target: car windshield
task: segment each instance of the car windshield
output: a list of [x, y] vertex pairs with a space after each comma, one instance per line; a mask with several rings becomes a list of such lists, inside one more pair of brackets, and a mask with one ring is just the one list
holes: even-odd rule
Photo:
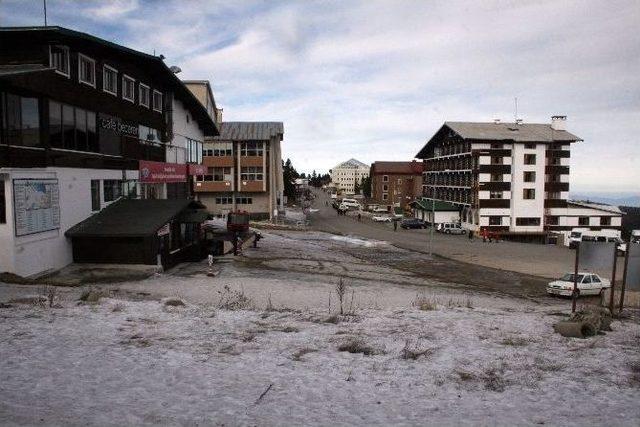
[[581, 236], [581, 232], [572, 232], [570, 236], [573, 238], [579, 238]]
[[[569, 273], [562, 276], [563, 277], [559, 280], [563, 281], [574, 282], [574, 274]], [[582, 273], [577, 276], [578, 280], [576, 281], [581, 282], [583, 278], [583, 277]]]

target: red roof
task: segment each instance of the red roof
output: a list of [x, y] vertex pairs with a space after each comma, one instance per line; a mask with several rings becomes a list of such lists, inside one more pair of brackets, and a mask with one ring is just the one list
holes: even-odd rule
[[372, 164], [372, 174], [398, 174], [417, 175], [421, 175], [424, 169], [424, 163], [415, 161], [405, 162], [377, 161]]

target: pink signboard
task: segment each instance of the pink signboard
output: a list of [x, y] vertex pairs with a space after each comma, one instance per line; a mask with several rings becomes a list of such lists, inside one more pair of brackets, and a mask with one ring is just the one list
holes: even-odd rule
[[206, 175], [207, 173], [207, 168], [205, 165], [197, 164], [189, 164], [188, 167], [188, 171], [190, 176], [201, 175]]
[[181, 182], [186, 182], [187, 174], [187, 164], [179, 164], [159, 162], [141, 160], [139, 163], [140, 181], [142, 183], [158, 183]]

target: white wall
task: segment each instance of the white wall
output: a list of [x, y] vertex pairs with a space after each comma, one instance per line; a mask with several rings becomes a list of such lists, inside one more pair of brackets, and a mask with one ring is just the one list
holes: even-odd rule
[[[512, 144], [512, 165], [511, 188], [511, 214], [512, 220], [511, 231], [528, 232], [543, 231], [544, 199], [545, 165], [546, 161], [545, 152], [546, 144], [536, 144], [535, 149], [526, 149], [524, 144]], [[516, 217], [536, 217], [540, 218], [540, 226], [516, 226]], [[536, 173], [536, 178], [535, 183], [525, 183], [523, 176], [525, 171], [532, 171]], [[536, 154], [536, 165], [524, 165], [524, 154]], [[523, 198], [523, 191], [526, 187], [535, 189], [535, 199], [531, 200]]]
[[[91, 180], [104, 179], [123, 180], [123, 172], [119, 170], [106, 170], [63, 168], [47, 168], [45, 169], [17, 169], [9, 170], [10, 179], [49, 178], [58, 179], [59, 191], [60, 219], [60, 229], [30, 235], [17, 237], [13, 225], [13, 188], [8, 194], [12, 196], [7, 198], [8, 224], [14, 244], [9, 243], [9, 256], [5, 253], [0, 260], [0, 271], [9, 271], [24, 276], [29, 276], [61, 268], [72, 262], [72, 254], [71, 241], [63, 235], [68, 229], [92, 215], [91, 204]], [[127, 171], [125, 179], [138, 179], [138, 171]], [[103, 183], [101, 181], [100, 190], [102, 208], [109, 204], [104, 201]], [[1, 237], [6, 237], [6, 228]], [[7, 266], [3, 264], [8, 259]]]
[[179, 100], [173, 99], [173, 137], [171, 144], [176, 148], [167, 147], [167, 162], [184, 164], [186, 161], [186, 138], [192, 139], [200, 142], [204, 142], [204, 134], [197, 122], [193, 117], [190, 111], [184, 107], [184, 104]]
[[14, 224], [12, 204], [10, 201], [14, 199], [13, 198], [10, 175], [8, 174], [0, 174], [0, 185], [4, 187], [4, 191], [6, 203], [6, 224], [0, 224], [0, 272], [5, 271], [13, 271], [14, 267], [14, 254], [13, 247], [14, 243], [13, 222]]

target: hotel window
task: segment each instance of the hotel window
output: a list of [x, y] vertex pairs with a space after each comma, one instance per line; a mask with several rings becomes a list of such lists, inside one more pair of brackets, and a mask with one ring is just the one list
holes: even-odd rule
[[83, 83], [95, 88], [96, 84], [95, 75], [95, 60], [81, 54], [78, 54], [78, 78], [80, 83]]
[[527, 183], [535, 182], [536, 177], [536, 173], [532, 171], [525, 171], [523, 174], [523, 178], [524, 182], [529, 182]]
[[232, 156], [232, 143], [213, 143], [207, 145], [207, 148], [203, 150], [204, 155], [209, 156], [221, 157], [226, 156]]
[[386, 201], [387, 199], [388, 201], [388, 194], [384, 193], [382, 195], [382, 200]]
[[6, 222], [6, 208], [5, 189], [5, 184], [3, 180], [0, 180], [0, 224], [5, 224]]
[[145, 141], [154, 145], [159, 145], [161, 142], [160, 134], [158, 130], [143, 125], [139, 125], [139, 138], [144, 141]]
[[518, 217], [520, 218], [516, 218], [516, 226], [539, 226], [541, 221], [539, 217]]
[[499, 165], [503, 164], [503, 157], [497, 157], [493, 156], [495, 157], [491, 157], [491, 164], [494, 165]]
[[534, 154], [525, 154], [524, 157], [524, 164], [529, 165], [535, 165], [536, 163], [536, 155]]
[[382, 189], [384, 190], [382, 191], [386, 191], [384, 192], [388, 191], [388, 185], [384, 184]]
[[252, 204], [252, 197], [237, 197], [236, 200], [236, 204], [247, 205]]
[[536, 144], [534, 143], [525, 143], [524, 148], [527, 149], [534, 149], [536, 148]]
[[489, 219], [489, 225], [493, 226], [502, 225], [502, 217], [500, 216], [490, 216]]
[[502, 199], [503, 197], [503, 192], [501, 191], [491, 191], [490, 194], [490, 199]]
[[382, 182], [387, 182], [389, 181], [389, 177], [387, 175], [383, 175]]
[[490, 181], [493, 182], [502, 182], [503, 180], [503, 175], [501, 174], [491, 174]]
[[215, 203], [221, 205], [233, 204], [233, 197], [227, 196], [229, 197], [216, 197], [215, 199]]
[[535, 199], [535, 189], [523, 189], [523, 199], [530, 200]]
[[162, 96], [163, 96], [161, 92], [154, 90], [153, 93], [153, 110], [162, 113]]
[[132, 78], [126, 75], [123, 75], [122, 80], [122, 98], [131, 102], [135, 102], [135, 79]]
[[63, 148], [71, 150], [95, 152], [99, 151], [96, 127], [96, 113], [53, 101], [49, 101], [49, 141], [51, 146], [57, 148]]
[[70, 64], [69, 51], [68, 47], [62, 46], [56, 45], [58, 46], [50, 46], [50, 66], [55, 69], [56, 72], [65, 76], [69, 77]]
[[241, 152], [241, 156], [263, 156], [263, 144], [260, 142], [243, 142], [240, 149]]
[[100, 192], [100, 180], [91, 180], [91, 201], [92, 211], [96, 211], [100, 210], [101, 203]]
[[490, 147], [492, 149], [501, 149], [503, 148], [503, 144], [497, 143], [492, 143]]
[[209, 175], [203, 177], [205, 181], [212, 181], [217, 182], [230, 181], [232, 177], [231, 176], [231, 167], [209, 167], [208, 170]]
[[587, 216], [583, 216], [578, 218], [578, 225], [583, 226], [588, 226], [589, 224], [589, 217]]
[[39, 107], [38, 99], [23, 97], [7, 93], [0, 93], [0, 128], [2, 132], [1, 137], [2, 142], [11, 145], [15, 145], [33, 147], [40, 146]]
[[186, 163], [195, 163], [199, 164], [202, 163], [202, 142], [201, 142], [187, 138], [186, 143]]
[[603, 226], [610, 226], [611, 224], [611, 217], [600, 217], [600, 225]]
[[252, 167], [241, 167], [241, 180], [246, 181], [263, 181], [263, 167], [256, 167], [250, 166]]
[[546, 219], [546, 224], [549, 225], [559, 225], [559, 217], [557, 216], [547, 216]]
[[108, 93], [117, 96], [117, 70], [104, 64], [103, 71], [103, 90]]
[[148, 108], [150, 105], [150, 87], [140, 83], [139, 86], [139, 105], [141, 105]]
[[122, 181], [120, 180], [103, 180], [103, 186], [104, 198], [105, 202], [110, 202], [116, 200], [121, 197]]

